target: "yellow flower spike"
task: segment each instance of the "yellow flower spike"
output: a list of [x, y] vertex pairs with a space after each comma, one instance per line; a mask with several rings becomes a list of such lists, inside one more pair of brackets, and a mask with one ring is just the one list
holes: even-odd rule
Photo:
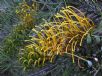
[[38, 66], [40, 66], [40, 64], [41, 58], [39, 58], [37, 62], [38, 62]]
[[69, 43], [71, 43], [71, 42], [74, 38], [78, 37], [78, 34], [76, 35], [70, 39]]
[[50, 62], [52, 63], [55, 56], [56, 55], [52, 55]]
[[[52, 62], [56, 54], [57, 55], [63, 55], [65, 53], [71, 53], [72, 57], [73, 64], [75, 61], [75, 55], [76, 47], [77, 49], [79, 45], [82, 46], [83, 42], [83, 41], [87, 35], [87, 33], [88, 35], [93, 28], [94, 28], [94, 24], [90, 19], [86, 18], [82, 12], [76, 8], [72, 6], [67, 6], [69, 7], [64, 8], [61, 10], [60, 11], [60, 12], [55, 15], [52, 22], [49, 22], [45, 21], [45, 24], [40, 25], [42, 26], [34, 26], [36, 27], [31, 30], [34, 32], [34, 36], [30, 36], [32, 37], [30, 42], [32, 43], [26, 48], [29, 48], [29, 47], [34, 49], [33, 51], [29, 50], [27, 56], [29, 58], [31, 58], [33, 54], [32, 52], [35, 52], [33, 53], [37, 56], [34, 61], [34, 65], [41, 65], [39, 64], [40, 62], [42, 66], [43, 65], [49, 60], [51, 62]], [[25, 60], [24, 58], [23, 61]]]
[[25, 59], [23, 62], [24, 65], [27, 65], [28, 63], [27, 59], [26, 61]]
[[92, 30], [93, 27], [89, 28], [85, 33], [84, 35], [83, 33], [83, 35], [80, 42], [80, 47], [82, 44], [82, 42], [84, 38], [88, 33], [91, 29]]
[[41, 34], [40, 32], [35, 29], [33, 29], [31, 30], [38, 34], [38, 37], [42, 39], [44, 39]]
[[74, 49], [75, 51], [76, 47], [78, 41], [75, 41]]
[[31, 59], [29, 59], [28, 64], [29, 65], [34, 61]]
[[42, 64], [44, 65], [44, 64], [46, 60], [45, 54], [43, 60]]
[[38, 65], [37, 64], [37, 60], [34, 61], [34, 66]]
[[73, 64], [75, 62], [74, 59], [74, 54], [76, 47], [77, 41], [76, 41], [72, 43], [72, 58]]
[[69, 44], [67, 44], [66, 49], [66, 54], [68, 52], [68, 48]]
[[[22, 1], [24, 2], [20, 3], [18, 7], [17, 6], [17, 10], [20, 12], [17, 12], [17, 14], [23, 23], [27, 24], [33, 23], [31, 22], [36, 20], [36, 18], [33, 19], [33, 16], [36, 15], [38, 9], [36, 9], [38, 6], [39, 5], [35, 2], [33, 2], [33, 4], [34, 8], [31, 7], [33, 6], [29, 6], [26, 1]], [[33, 25], [34, 24], [32, 24], [32, 25]]]
[[75, 42], [73, 41], [71, 46], [72, 50], [72, 58], [73, 64], [75, 62], [74, 59], [74, 51], [75, 53], [74, 47], [73, 47]]
[[57, 50], [56, 55], [62, 54], [61, 53], [62, 49], [62, 45], [65, 43], [60, 43], [59, 45], [58, 43]]
[[17, 9], [16, 11], [17, 15], [19, 12]]
[[32, 54], [34, 57], [34, 52], [30, 52], [28, 55], [28, 58], [32, 58]]
[[22, 58], [19, 58], [19, 61], [23, 62], [22, 61], [26, 59], [24, 57], [20, 57]]
[[[72, 6], [67, 6], [67, 8], [68, 8], [74, 12], [75, 14], [74, 9], [77, 11], [85, 18], [84, 12], [83, 14], [80, 10], [79, 10], [76, 8]], [[77, 14], [76, 13], [76, 15], [77, 15]]]

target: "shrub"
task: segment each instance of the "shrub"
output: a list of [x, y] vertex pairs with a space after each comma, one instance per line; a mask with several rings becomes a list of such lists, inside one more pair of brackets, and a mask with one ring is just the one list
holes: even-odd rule
[[26, 46], [23, 52], [22, 52], [20, 60], [21, 60], [25, 68], [34, 67], [37, 65], [37, 66], [42, 65], [43, 65], [48, 61], [53, 62], [54, 57], [57, 55], [63, 55], [65, 53], [70, 54], [72, 55], [72, 59], [74, 63], [74, 54], [76, 49], [78, 48], [80, 49], [79, 45], [80, 46], [82, 46], [82, 43], [85, 38], [94, 27], [94, 26], [93, 22], [89, 19], [85, 17], [83, 13], [74, 7], [70, 6], [65, 7], [67, 8], [62, 8], [62, 10], [54, 16], [54, 21], [52, 22], [44, 22], [46, 23], [40, 26], [35, 26], [37, 27], [32, 29], [32, 30], [34, 33], [34, 35], [30, 37], [32, 38], [29, 40], [27, 40], [31, 43], [30, 44]]

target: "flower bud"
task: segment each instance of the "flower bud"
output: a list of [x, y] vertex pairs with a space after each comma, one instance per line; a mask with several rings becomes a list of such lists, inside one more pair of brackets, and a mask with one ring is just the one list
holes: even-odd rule
[[92, 65], [93, 65], [91, 61], [87, 60], [88, 67], [92, 67]]

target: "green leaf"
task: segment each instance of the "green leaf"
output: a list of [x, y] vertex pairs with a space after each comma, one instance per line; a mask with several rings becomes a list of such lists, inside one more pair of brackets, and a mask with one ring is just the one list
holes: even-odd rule
[[99, 36], [95, 36], [96, 42], [96, 43], [100, 43], [100, 41], [101, 41]]
[[69, 74], [68, 70], [69, 69], [66, 69], [63, 74], [63, 76], [68, 76], [69, 75], [68, 72]]
[[102, 32], [102, 22], [101, 20], [98, 26], [94, 31], [94, 33], [101, 32]]
[[87, 37], [87, 44], [91, 44], [92, 42], [92, 40], [90, 34], [88, 34]]

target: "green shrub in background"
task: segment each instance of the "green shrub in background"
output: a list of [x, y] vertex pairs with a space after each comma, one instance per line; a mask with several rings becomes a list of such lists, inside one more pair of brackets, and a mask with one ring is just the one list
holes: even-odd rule
[[[21, 20], [23, 21], [21, 21], [17, 24], [14, 25], [16, 26], [13, 26], [11, 33], [4, 39], [2, 44], [1, 47], [2, 45], [2, 50], [0, 52], [0, 56], [1, 54], [0, 59], [0, 72], [4, 74], [6, 73], [6, 72], [10, 74], [10, 76], [21, 76], [23, 73], [22, 67], [18, 60], [19, 54], [18, 56], [19, 52], [20, 48], [21, 48], [25, 45], [25, 41], [23, 41], [30, 38], [28, 36], [31, 28], [35, 26], [34, 25], [31, 19], [29, 22], [28, 22]], [[25, 15], [26, 17], [26, 13], [24, 13]], [[13, 16], [14, 16], [16, 15], [13, 14]], [[6, 20], [9, 22], [11, 21]], [[19, 14], [17, 13], [16, 17], [17, 15]], [[4, 23], [3, 20], [2, 22]], [[14, 18], [16, 18], [14, 17], [12, 17]], [[27, 21], [27, 18], [26, 19]], [[34, 19], [35, 21], [35, 18]]]
[[[19, 70], [21, 65], [19, 65], [18, 56], [18, 55], [20, 48], [24, 47], [22, 46], [25, 45], [24, 40], [29, 38], [28, 37], [29, 32], [27, 28], [24, 28], [24, 25], [20, 24], [22, 25], [15, 26], [17, 27], [13, 29], [13, 30], [9, 35], [4, 41], [3, 46], [2, 44], [3, 48], [3, 49], [4, 50], [0, 51], [4, 53], [0, 55], [2, 56], [3, 54], [8, 57], [5, 57], [10, 59], [7, 59], [7, 61], [2, 59], [0, 59], [0, 61], [3, 63], [1, 63], [1, 67], [4, 67], [2, 65], [5, 65], [5, 67], [1, 69], [5, 70], [4, 71], [4, 72], [7, 71], [11, 71], [9, 70], [15, 71], [16, 68], [17, 71], [19, 71], [18, 68]], [[18, 69], [16, 67], [17, 65]], [[15, 69], [13, 68], [15, 67]], [[16, 71], [15, 73], [17, 73]], [[4, 56], [3, 57], [5, 58]], [[7, 67], [8, 66], [10, 67]]]

